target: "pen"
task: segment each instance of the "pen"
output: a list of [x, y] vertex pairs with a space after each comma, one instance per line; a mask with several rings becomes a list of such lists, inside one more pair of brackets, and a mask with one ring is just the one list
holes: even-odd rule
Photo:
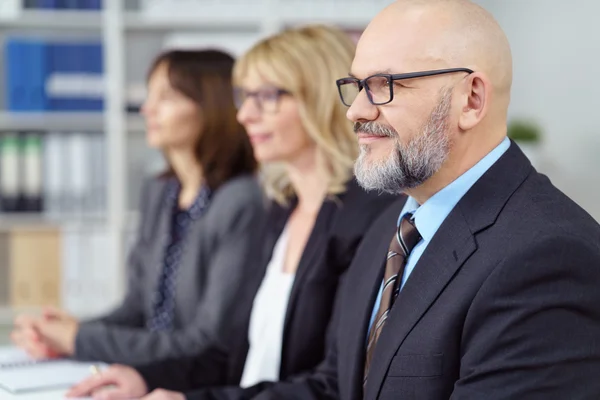
[[90, 368], [93, 375], [97, 375], [101, 372], [100, 367], [96, 365], [92, 365]]

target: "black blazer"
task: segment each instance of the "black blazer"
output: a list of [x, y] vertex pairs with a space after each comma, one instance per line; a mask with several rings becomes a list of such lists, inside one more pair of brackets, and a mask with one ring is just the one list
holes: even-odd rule
[[137, 240], [130, 254], [128, 266], [128, 287], [123, 303], [110, 313], [98, 319], [81, 323], [76, 339], [75, 354], [76, 359], [133, 364], [145, 363], [202, 351], [207, 348], [217, 348], [221, 361], [226, 357], [225, 345], [220, 342], [224, 332], [244, 321], [245, 314], [237, 314], [239, 302], [250, 302], [254, 295], [243, 290], [247, 281], [262, 271], [262, 264], [256, 260], [260, 258], [261, 237], [251, 234], [251, 229], [260, 229], [266, 218], [264, 196], [256, 179], [251, 176], [239, 176], [226, 182], [214, 191], [208, 208], [202, 217], [192, 223], [185, 239], [185, 247], [178, 273], [174, 330], [167, 332], [150, 332], [144, 325], [153, 313], [153, 302], [164, 260], [164, 237], [171, 229], [172, 216], [170, 210], [165, 209], [166, 180], [161, 178], [150, 179], [145, 185], [142, 195], [140, 226]]
[[546, 177], [536, 172], [514, 142], [510, 148], [460, 201], [440, 227], [417, 264], [396, 301], [378, 342], [364, 396], [362, 386], [366, 333], [376, 294], [381, 283], [384, 258], [401, 208], [397, 206], [384, 213], [365, 237], [349, 271], [341, 294], [336, 335], [329, 344], [327, 358], [308, 379], [274, 385], [256, 399], [429, 400], [506, 400], [510, 399], [529, 400], [600, 400], [600, 226], [584, 211], [553, 186]]
[[[367, 193], [352, 179], [344, 193], [324, 202], [319, 212], [298, 266], [285, 317], [280, 375], [281, 379], [312, 370], [324, 357], [325, 339], [340, 278], [347, 269], [364, 234], [370, 224], [394, 198], [393, 196]], [[248, 324], [252, 303], [246, 305], [247, 322], [243, 330], [232, 333], [227, 340], [231, 345], [228, 369], [224, 375], [217, 374], [211, 357], [204, 354], [185, 360], [176, 360], [140, 367], [140, 371], [151, 388], [160, 387], [184, 391], [207, 386], [238, 385], [242, 374], [248, 349]], [[273, 203], [268, 218], [269, 223], [264, 241], [265, 248], [264, 267], [270, 260], [274, 246], [295, 206], [294, 202], [288, 207], [283, 208]], [[254, 292], [258, 289], [265, 269], [252, 284]], [[228, 388], [231, 393], [241, 392], [240, 387]], [[260, 385], [250, 391], [260, 392]], [[194, 395], [187, 396], [193, 399]]]

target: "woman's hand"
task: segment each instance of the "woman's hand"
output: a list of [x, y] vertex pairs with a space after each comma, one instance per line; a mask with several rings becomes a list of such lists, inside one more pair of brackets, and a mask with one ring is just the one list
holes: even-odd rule
[[39, 318], [25, 315], [20, 315], [15, 319], [14, 324], [15, 327], [11, 334], [11, 340], [16, 346], [22, 349], [31, 357], [35, 359], [43, 359], [55, 357], [56, 353], [45, 343], [43, 341], [38, 328]]
[[54, 308], [46, 308], [43, 313], [42, 317], [20, 316], [15, 320], [15, 329], [11, 335], [12, 341], [19, 347], [23, 349], [32, 357], [36, 359], [48, 358], [52, 358], [60, 356], [70, 356], [74, 355], [75, 341], [79, 326], [78, 320], [67, 313], [61, 310]]
[[41, 341], [57, 353], [64, 356], [72, 356], [75, 351], [75, 341], [79, 327], [79, 323], [77, 319], [65, 312], [56, 308], [49, 307], [44, 310], [43, 317], [37, 324], [37, 329], [41, 337]]

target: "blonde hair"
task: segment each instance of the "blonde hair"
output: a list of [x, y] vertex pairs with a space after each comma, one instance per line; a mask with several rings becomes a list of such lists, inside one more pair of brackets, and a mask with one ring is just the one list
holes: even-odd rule
[[[346, 117], [346, 108], [339, 99], [335, 80], [348, 74], [355, 50], [355, 44], [347, 34], [338, 28], [324, 25], [310, 25], [297, 28], [290, 28], [261, 41], [236, 61], [233, 72], [234, 84], [239, 85], [242, 79], [251, 71], [257, 71], [261, 76], [268, 77], [268, 81], [289, 92], [298, 101], [299, 113], [303, 128], [316, 145], [319, 165], [329, 177], [327, 194], [333, 196], [344, 191], [346, 184], [353, 174], [353, 164], [358, 154], [358, 147], [352, 124]], [[275, 162], [262, 166], [262, 177], [267, 195], [280, 203], [286, 203], [295, 194], [285, 168]]]

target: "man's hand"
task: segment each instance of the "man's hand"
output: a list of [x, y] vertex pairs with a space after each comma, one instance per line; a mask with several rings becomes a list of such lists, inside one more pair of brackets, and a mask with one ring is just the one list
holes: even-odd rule
[[146, 384], [141, 375], [134, 369], [130, 367], [121, 365], [113, 365], [113, 366], [90, 377], [71, 388], [66, 395], [68, 398], [92, 396], [98, 400], [114, 400], [133, 399], [140, 398], [148, 393], [148, 389]]
[[141, 400], [186, 400], [185, 396], [182, 393], [170, 391], [162, 389], [157, 389], [152, 392], [148, 395], [143, 397]]

